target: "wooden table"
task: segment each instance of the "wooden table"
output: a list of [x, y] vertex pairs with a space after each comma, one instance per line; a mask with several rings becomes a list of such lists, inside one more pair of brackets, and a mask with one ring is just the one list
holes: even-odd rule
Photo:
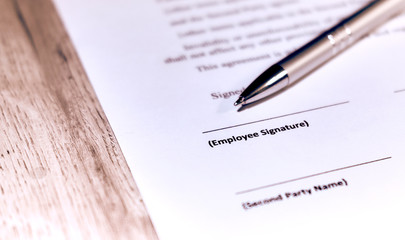
[[157, 236], [130, 171], [106, 117], [51, 0], [0, 0], [0, 172], [1, 176], [0, 187], [0, 239], [52, 239], [56, 238], [77, 239], [157, 239]]

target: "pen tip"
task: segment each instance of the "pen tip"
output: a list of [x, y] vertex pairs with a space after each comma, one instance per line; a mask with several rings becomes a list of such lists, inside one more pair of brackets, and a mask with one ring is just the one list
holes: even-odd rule
[[234, 104], [234, 106], [237, 106], [243, 103], [245, 99], [243, 97], [239, 97], [238, 99]]

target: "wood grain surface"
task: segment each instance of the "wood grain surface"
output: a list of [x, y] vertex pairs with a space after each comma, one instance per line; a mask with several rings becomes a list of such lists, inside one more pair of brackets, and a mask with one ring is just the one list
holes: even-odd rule
[[51, 0], [0, 0], [0, 181], [0, 239], [158, 239], [132, 176], [105, 115]]

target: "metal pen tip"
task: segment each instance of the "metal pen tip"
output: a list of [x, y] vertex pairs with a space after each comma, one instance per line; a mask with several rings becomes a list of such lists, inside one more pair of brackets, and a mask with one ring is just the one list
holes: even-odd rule
[[245, 101], [244, 97], [239, 97], [238, 99], [234, 104], [234, 106], [237, 106], [241, 104]]

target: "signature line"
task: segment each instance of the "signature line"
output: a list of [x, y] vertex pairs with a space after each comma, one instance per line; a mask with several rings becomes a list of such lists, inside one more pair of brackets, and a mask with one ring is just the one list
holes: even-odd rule
[[221, 128], [210, 130], [202, 132], [204, 134], [210, 133], [214, 132], [228, 129], [233, 128], [239, 127], [243, 126], [257, 123], [285, 117], [295, 115], [313, 111], [332, 107], [349, 103], [349, 101], [344, 101], [346, 102], [342, 102], [324, 106], [310, 109], [296, 112], [282, 115], [274, 117], [264, 119], [250, 122], [239, 124]]
[[387, 157], [383, 158], [371, 161], [361, 163], [344, 167], [339, 168], [331, 170], [313, 174], [297, 178], [279, 182], [254, 188], [249, 189], [237, 192], [236, 191], [236, 195], [246, 194], [247, 193], [264, 189], [276, 186], [293, 182], [301, 180], [318, 176], [326, 174], [343, 170], [351, 168], [357, 167], [374, 163], [387, 160], [393, 158], [391, 157]]

